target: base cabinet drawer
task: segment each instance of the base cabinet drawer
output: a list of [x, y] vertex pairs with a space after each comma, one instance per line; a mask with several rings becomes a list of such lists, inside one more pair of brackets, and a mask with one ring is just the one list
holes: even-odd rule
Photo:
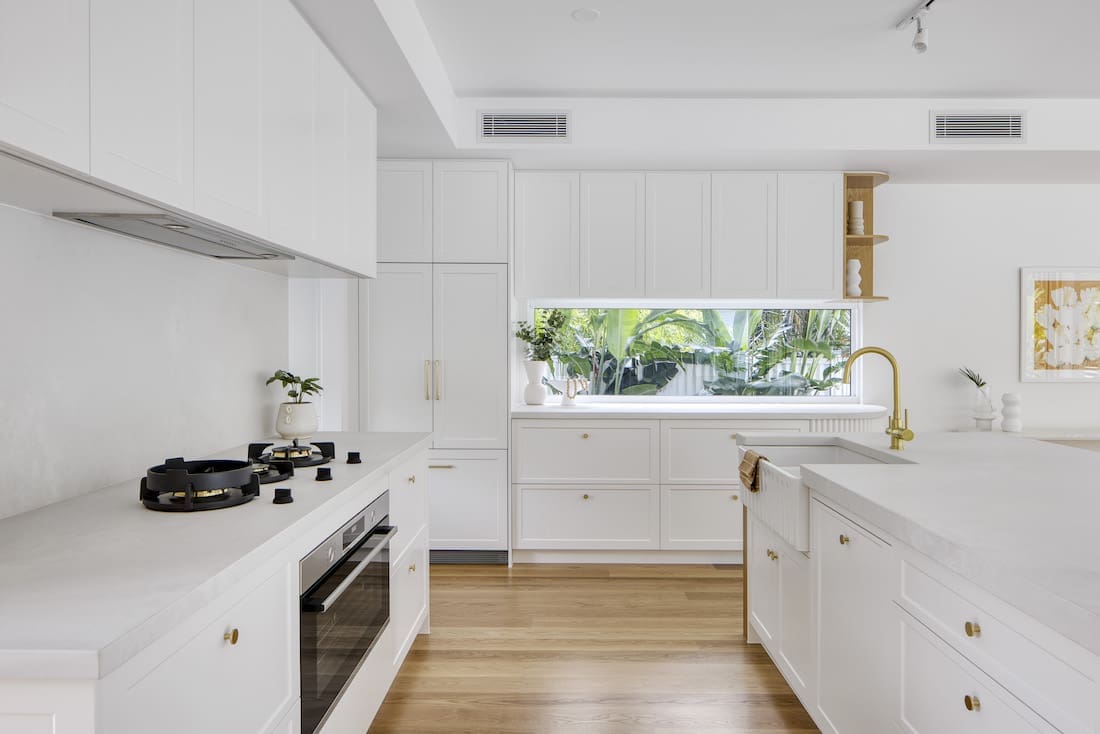
[[657, 487], [582, 487], [546, 487], [515, 485], [514, 490], [514, 549], [659, 549], [659, 491]]
[[739, 431], [777, 431], [802, 432], [808, 430], [808, 420], [749, 420], [733, 421], [676, 419], [661, 421], [661, 483], [666, 484], [735, 484], [738, 479], [739, 454], [734, 436]]
[[389, 505], [389, 522], [398, 528], [398, 532], [391, 540], [390, 552], [396, 555], [402, 554], [426, 520], [428, 509], [429, 477], [427, 466], [427, 452], [421, 452], [412, 459], [394, 468], [388, 475]]
[[610, 420], [576, 421], [553, 420], [513, 420], [513, 482], [520, 484], [550, 484], [567, 483], [590, 484], [658, 484], [659, 433], [657, 421]]
[[904, 612], [899, 610], [901, 643], [901, 669], [900, 722], [903, 730], [909, 734], [1018, 734], [1055, 731], [995, 683], [988, 679]]
[[406, 551], [391, 564], [391, 613], [390, 624], [394, 631], [394, 665], [399, 667], [413, 643], [426, 616], [429, 590], [429, 567], [427, 555], [427, 530], [425, 527], [413, 540]]
[[460, 451], [436, 450], [429, 453], [428, 473], [430, 478], [429, 502], [430, 530], [431, 536], [429, 546], [432, 550], [508, 550], [508, 451], [468, 450]]
[[738, 485], [723, 486], [661, 486], [661, 548], [669, 550], [742, 550], [742, 515], [741, 490]]
[[299, 698], [291, 709], [275, 727], [270, 734], [302, 734], [301, 727], [301, 703]]

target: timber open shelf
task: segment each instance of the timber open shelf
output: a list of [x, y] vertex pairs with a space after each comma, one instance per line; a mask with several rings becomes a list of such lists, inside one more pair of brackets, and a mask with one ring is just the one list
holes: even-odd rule
[[[861, 285], [862, 295], [858, 297], [844, 296], [843, 300], [857, 302], [879, 302], [889, 300], [884, 296], [878, 295], [875, 290], [874, 273], [874, 258], [876, 246], [888, 242], [889, 236], [876, 233], [874, 211], [874, 189], [889, 180], [888, 174], [881, 172], [849, 172], [844, 174], [844, 186], [845, 192], [843, 217], [845, 237], [844, 242], [844, 255], [845, 263], [852, 258], [861, 262]], [[866, 234], [856, 235], [848, 234], [848, 203], [853, 201], [862, 201], [864, 206], [864, 227]]]

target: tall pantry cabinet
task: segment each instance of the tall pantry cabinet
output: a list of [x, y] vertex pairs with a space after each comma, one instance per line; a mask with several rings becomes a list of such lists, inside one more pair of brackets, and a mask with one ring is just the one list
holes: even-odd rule
[[379, 263], [377, 280], [362, 283], [360, 295], [362, 426], [369, 431], [432, 431], [434, 436], [429, 465], [432, 550], [506, 551], [508, 547], [507, 470], [509, 395], [508, 378], [508, 196], [509, 166], [508, 162], [400, 160], [379, 162]]

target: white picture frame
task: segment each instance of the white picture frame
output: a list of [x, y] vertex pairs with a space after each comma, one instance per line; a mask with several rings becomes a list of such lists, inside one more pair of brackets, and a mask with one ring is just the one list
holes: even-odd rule
[[1024, 267], [1020, 271], [1020, 380], [1024, 382], [1100, 382], [1100, 268]]

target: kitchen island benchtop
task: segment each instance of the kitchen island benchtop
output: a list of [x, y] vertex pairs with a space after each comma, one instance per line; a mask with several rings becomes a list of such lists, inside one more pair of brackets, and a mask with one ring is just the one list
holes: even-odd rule
[[[262, 486], [260, 497], [240, 506], [199, 512], [158, 512], [145, 508], [138, 499], [138, 478], [0, 521], [0, 678], [100, 679], [118, 667], [309, 534], [329, 533], [376, 497], [371, 492], [393, 464], [429, 447], [431, 433], [322, 433], [313, 440], [336, 442], [332, 482], [316, 483], [313, 468], [301, 469], [291, 480]], [[292, 487], [295, 502], [281, 505], [272, 504], [273, 487]], [[244, 458], [247, 452], [242, 445], [209, 458]], [[362, 452], [362, 464], [348, 466], [343, 459], [349, 449]]]
[[[1089, 651], [1100, 656], [1100, 551], [1096, 548], [1100, 515], [1100, 454], [1002, 433], [960, 433], [919, 433], [900, 455], [911, 464], [807, 464], [802, 467], [802, 479], [811, 490], [951, 570]], [[745, 433], [742, 439], [766, 455], [768, 441], [783, 444], [826, 442], [831, 436], [782, 437]], [[862, 446], [888, 452], [889, 437], [881, 434], [840, 435], [841, 445]]]
[[805, 420], [822, 419], [874, 419], [886, 416], [888, 411], [884, 406], [850, 403], [812, 403], [702, 402], [663, 403], [647, 402], [598, 402], [578, 401], [574, 406], [562, 407], [552, 395], [548, 404], [539, 406], [525, 405], [513, 405], [510, 416], [515, 419], [589, 419], [594, 418], [651, 420], [670, 419], [756, 420], [775, 419]]

